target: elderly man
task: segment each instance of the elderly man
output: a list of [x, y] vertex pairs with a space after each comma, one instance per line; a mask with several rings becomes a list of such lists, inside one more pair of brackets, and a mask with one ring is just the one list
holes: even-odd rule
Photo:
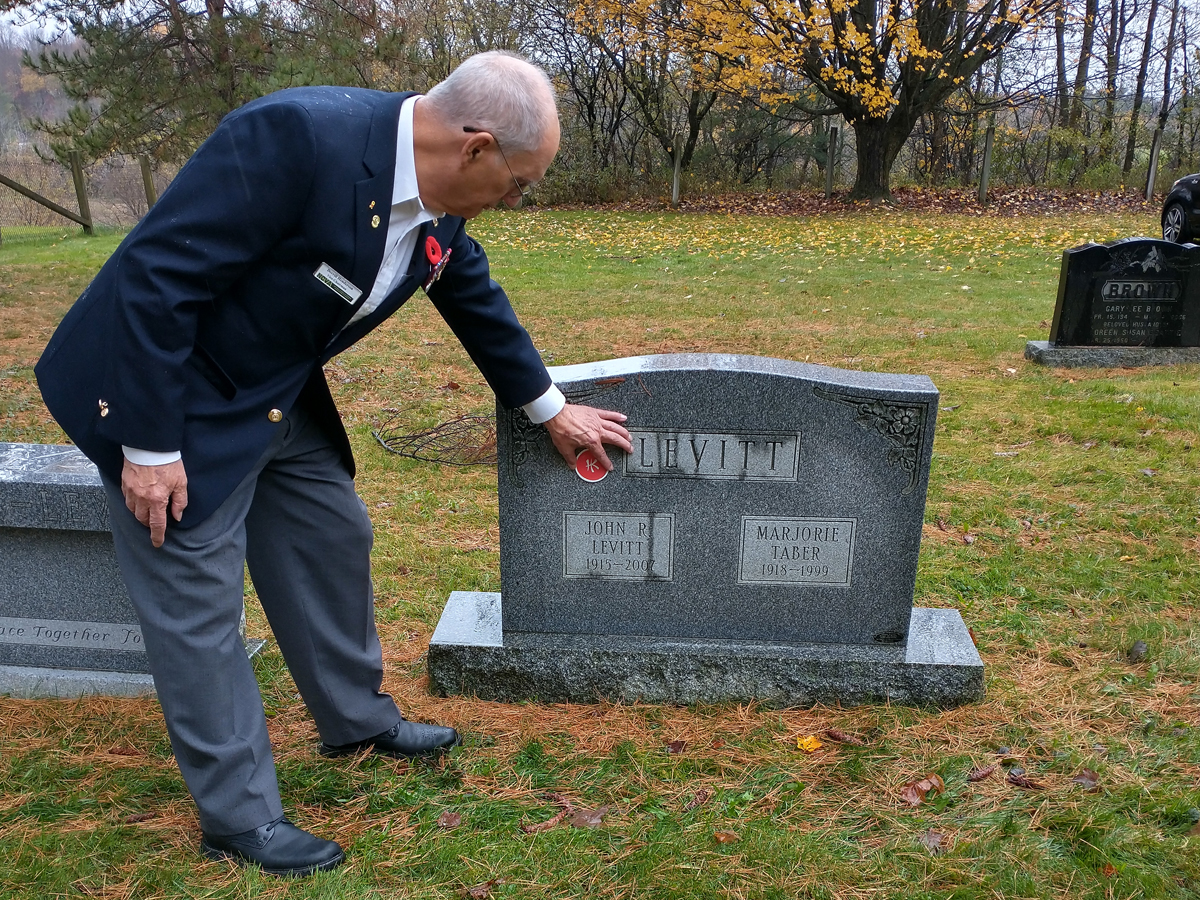
[[64, 319], [38, 364], [37, 374], [47, 405], [67, 433], [99, 467], [107, 491], [118, 558], [135, 609], [177, 762], [198, 808], [205, 856], [254, 863], [273, 874], [302, 875], [335, 867], [345, 859], [340, 847], [297, 828], [284, 817], [260, 695], [238, 634], [245, 562], [281, 650], [321, 734], [321, 753], [333, 756], [366, 750], [409, 757], [441, 752], [459, 741], [452, 728], [408, 722], [382, 688], [382, 654], [375, 626], [369, 563], [372, 524], [354, 489], [352, 452], [323, 375], [323, 364], [372, 330], [422, 286], [506, 407], [522, 407], [570, 462], [587, 447], [609, 466], [603, 443], [630, 450], [621, 414], [566, 404], [489, 270], [483, 249], [464, 232], [464, 221], [501, 202], [515, 205], [542, 176], [558, 150], [559, 130], [552, 88], [543, 71], [510, 54], [493, 52], [471, 58], [425, 96], [325, 87], [287, 90], [253, 102], [228, 116], [180, 172], [158, 204], [127, 237]]

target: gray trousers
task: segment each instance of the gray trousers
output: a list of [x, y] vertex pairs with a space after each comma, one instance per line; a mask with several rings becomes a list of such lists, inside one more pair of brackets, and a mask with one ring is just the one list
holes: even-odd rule
[[148, 532], [125, 506], [119, 486], [105, 481], [117, 558], [143, 633], [144, 644], [176, 760], [198, 808], [201, 828], [210, 834], [225, 835], [248, 831], [283, 815], [261, 697], [239, 633], [245, 564], [292, 676], [325, 742], [336, 745], [359, 741], [390, 729], [401, 717], [390, 695], [382, 693], [382, 653], [375, 625], [369, 555], [373, 540], [369, 516], [336, 452], [299, 407], [280, 424], [279, 434], [252, 471], [215, 513], [194, 528], [179, 529], [169, 520], [164, 546], [154, 549]]

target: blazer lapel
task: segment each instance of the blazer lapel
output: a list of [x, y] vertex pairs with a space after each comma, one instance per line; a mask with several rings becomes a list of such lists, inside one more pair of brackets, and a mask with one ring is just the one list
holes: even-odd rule
[[363, 166], [368, 177], [355, 183], [354, 205], [355, 255], [350, 280], [363, 292], [354, 305], [347, 307], [337, 325], [339, 332], [369, 296], [382, 261], [387, 236], [395, 171], [397, 129], [400, 107], [413, 93], [388, 94], [374, 112], [363, 158]]
[[323, 362], [354, 344], [402, 306], [423, 284], [433, 268], [427, 258], [425, 248], [426, 238], [431, 234], [438, 238], [440, 243], [445, 245], [456, 229], [458, 220], [454, 220], [453, 228], [447, 221], [453, 217], [445, 216], [439, 222], [440, 228], [427, 222], [421, 227], [405, 277], [374, 311], [343, 330], [336, 336], [327, 349]]

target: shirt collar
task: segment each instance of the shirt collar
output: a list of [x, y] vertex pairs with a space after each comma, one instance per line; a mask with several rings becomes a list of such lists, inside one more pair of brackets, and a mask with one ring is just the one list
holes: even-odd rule
[[414, 201], [421, 213], [434, 221], [445, 214], [427, 209], [420, 200], [415, 161], [413, 117], [415, 105], [421, 95], [414, 95], [403, 102], [398, 121], [396, 161], [392, 201], [393, 206]]

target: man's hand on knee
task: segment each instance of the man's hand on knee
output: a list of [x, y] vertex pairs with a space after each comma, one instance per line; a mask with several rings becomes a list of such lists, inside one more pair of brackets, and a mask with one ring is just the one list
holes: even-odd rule
[[161, 547], [165, 538], [168, 504], [174, 520], [179, 521], [188, 502], [187, 491], [187, 477], [181, 460], [158, 466], [137, 465], [125, 459], [121, 483], [122, 491], [127, 506], [140, 523], [149, 527], [152, 546]]

